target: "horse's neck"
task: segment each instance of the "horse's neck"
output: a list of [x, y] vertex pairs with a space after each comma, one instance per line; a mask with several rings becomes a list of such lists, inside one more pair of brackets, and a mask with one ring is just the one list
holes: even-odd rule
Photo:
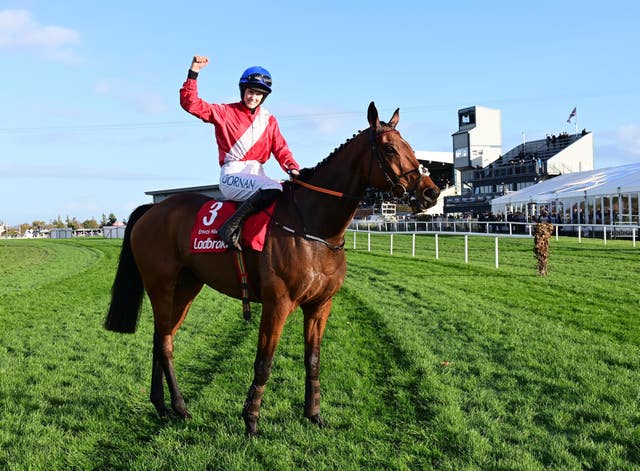
[[372, 163], [366, 135], [359, 135], [332, 154], [314, 173], [308, 180], [308, 184], [342, 193], [346, 196], [328, 195], [318, 191], [304, 190], [304, 198], [296, 197], [296, 203], [303, 219], [305, 226], [309, 232], [340, 243], [349, 224], [354, 216], [360, 201], [368, 184], [367, 177], [368, 173], [367, 169]]

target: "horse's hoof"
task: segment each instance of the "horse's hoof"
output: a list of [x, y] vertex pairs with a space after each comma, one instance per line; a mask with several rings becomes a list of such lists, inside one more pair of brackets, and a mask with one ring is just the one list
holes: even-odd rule
[[317, 415], [309, 416], [308, 418], [311, 422], [317, 425], [318, 425], [319, 428], [324, 428], [325, 426], [324, 420], [320, 414], [315, 414]]
[[170, 410], [163, 404], [158, 405], [154, 404], [155, 410], [156, 408], [157, 413], [160, 418], [165, 418], [170, 416], [171, 414]]
[[258, 432], [257, 431], [257, 417], [252, 415], [247, 414], [246, 411], [243, 411], [242, 416], [244, 420], [245, 426], [245, 435], [248, 439], [256, 436]]
[[175, 405], [174, 404], [173, 409], [176, 415], [183, 419], [191, 419], [192, 417], [187, 408], [186, 409], [186, 405], [182, 404], [183, 405]]
[[181, 419], [188, 420], [192, 418], [192, 417], [188, 410], [184, 409], [186, 410], [179, 411], [175, 411], [175, 412]]
[[247, 421], [245, 419], [245, 436], [248, 438], [252, 438], [257, 436], [258, 435], [257, 426], [257, 422], [253, 422]]

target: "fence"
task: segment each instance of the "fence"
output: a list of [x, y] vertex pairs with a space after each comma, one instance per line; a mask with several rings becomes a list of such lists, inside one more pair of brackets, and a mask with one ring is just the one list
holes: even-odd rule
[[[381, 240], [388, 240], [388, 253], [392, 256], [396, 247], [406, 254], [408, 249], [412, 257], [416, 257], [416, 236], [434, 236], [428, 250], [435, 255], [435, 259], [439, 261], [441, 253], [440, 238], [450, 236], [459, 236], [453, 238], [459, 240], [464, 239], [464, 246], [457, 245], [456, 253], [463, 251], [465, 264], [469, 264], [469, 237], [476, 237], [485, 238], [494, 237], [493, 251], [493, 260], [496, 270], [500, 265], [500, 239], [533, 238], [532, 232], [535, 224], [531, 223], [505, 223], [466, 221], [436, 222], [412, 222], [355, 222], [351, 224], [350, 229], [352, 237], [347, 236], [346, 244], [356, 250], [365, 250], [372, 253], [372, 238], [376, 239], [375, 247], [379, 249]], [[631, 238], [634, 249], [636, 245], [636, 237], [638, 233], [638, 226], [596, 225], [554, 225], [556, 242], [560, 235], [576, 235], [580, 244], [582, 237], [601, 237], [606, 246], [607, 241], [615, 238], [620, 239]], [[497, 227], [501, 232], [489, 232], [490, 227]], [[400, 236], [402, 243], [397, 244], [393, 236]], [[410, 235], [410, 244], [406, 239]], [[487, 244], [482, 244], [486, 250]], [[482, 228], [479, 232], [478, 227]]]
[[[532, 237], [535, 223], [503, 221], [449, 220], [439, 221], [369, 221], [353, 220], [348, 229], [358, 232], [414, 233], [454, 234], [461, 235], [467, 234], [472, 235], [494, 235], [518, 237]], [[598, 238], [603, 240], [605, 244], [611, 239], [631, 239], [636, 248], [636, 239], [640, 232], [640, 226], [628, 224], [554, 224], [555, 238], [562, 236], [578, 237], [579, 243], [583, 237], [590, 238]]]
[[[469, 234], [464, 234], [464, 258], [465, 264], [469, 264]], [[434, 233], [435, 247], [435, 259], [438, 260], [440, 256], [439, 233]], [[495, 268], [499, 268], [499, 237], [495, 237]], [[412, 257], [416, 257], [416, 239], [417, 233], [412, 233], [411, 248], [411, 253]], [[390, 255], [393, 255], [394, 247], [394, 233], [390, 233], [389, 232], [390, 237], [389, 246], [389, 251]], [[371, 232], [366, 232], [367, 236], [367, 251], [371, 253]], [[353, 248], [354, 250], [358, 248], [357, 237], [358, 231], [353, 231]], [[407, 235], [407, 233], [395, 233], [396, 234], [402, 234]]]

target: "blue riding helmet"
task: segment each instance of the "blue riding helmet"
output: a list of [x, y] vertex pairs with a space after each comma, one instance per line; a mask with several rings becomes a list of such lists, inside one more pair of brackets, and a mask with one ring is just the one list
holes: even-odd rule
[[240, 79], [239, 84], [241, 94], [243, 94], [246, 88], [256, 89], [265, 92], [265, 96], [272, 92], [271, 88], [272, 82], [271, 74], [265, 69], [259, 66], [254, 66], [245, 70]]

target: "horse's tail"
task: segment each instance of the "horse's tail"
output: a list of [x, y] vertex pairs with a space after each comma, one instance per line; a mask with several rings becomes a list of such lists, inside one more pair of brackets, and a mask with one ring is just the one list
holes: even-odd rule
[[154, 205], [147, 204], [137, 207], [130, 216], [126, 227], [117, 270], [111, 293], [111, 301], [104, 325], [107, 330], [123, 333], [134, 333], [136, 329], [144, 293], [144, 288], [142, 280], [134, 259], [131, 247], [131, 232], [134, 225], [139, 218]]

